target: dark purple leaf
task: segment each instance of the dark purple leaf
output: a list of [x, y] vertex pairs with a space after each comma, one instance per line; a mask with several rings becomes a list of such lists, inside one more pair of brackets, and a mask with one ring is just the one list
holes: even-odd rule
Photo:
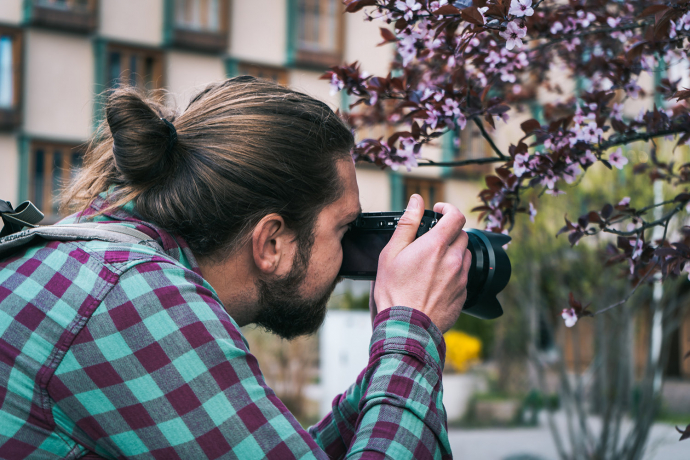
[[613, 212], [613, 207], [612, 205], [607, 203], [602, 209], [601, 211], [601, 215], [604, 219], [608, 220], [611, 215]]

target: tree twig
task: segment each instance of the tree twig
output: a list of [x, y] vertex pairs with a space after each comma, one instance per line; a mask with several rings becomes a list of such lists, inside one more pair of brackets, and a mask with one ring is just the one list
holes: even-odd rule
[[599, 150], [605, 150], [611, 147], [619, 145], [623, 145], [642, 140], [649, 140], [658, 137], [687, 132], [688, 130], [687, 126], [680, 125], [676, 127], [654, 132], [643, 132], [628, 136], [617, 137], [606, 141], [599, 144]]
[[671, 211], [661, 218], [652, 222], [647, 223], [631, 231], [622, 231], [610, 228], [605, 228], [600, 231], [604, 231], [603, 232], [615, 234], [621, 236], [631, 236], [636, 235], [645, 230], [659, 225], [667, 224], [670, 219], [682, 209], [684, 203], [682, 203], [677, 206]]
[[471, 118], [479, 129], [482, 135], [489, 144], [493, 150], [498, 156], [500, 158], [507, 161], [509, 159], [498, 148], [491, 137], [487, 132], [480, 118], [476, 116]]
[[459, 161], [441, 162], [437, 162], [424, 158], [420, 159], [427, 163], [419, 163], [418, 165], [419, 167], [426, 166], [441, 166], [454, 167], [467, 165], [474, 164], [483, 164], [501, 162], [505, 162], [506, 160], [501, 158], [495, 157], [486, 158], [472, 159]]
[[650, 273], [652, 273], [660, 261], [657, 260], [650, 270], [649, 269], [627, 296], [623, 299], [615, 303], [597, 311], [592, 313], [594, 316], [598, 315], [618, 306], [622, 305], [628, 301], [632, 297], [636, 291], [643, 283]]

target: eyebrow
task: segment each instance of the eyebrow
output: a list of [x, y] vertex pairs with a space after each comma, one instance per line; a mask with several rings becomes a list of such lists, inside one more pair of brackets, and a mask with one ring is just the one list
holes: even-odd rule
[[342, 222], [349, 223], [350, 223], [357, 219], [358, 216], [362, 213], [362, 209], [360, 204], [358, 211], [354, 212], [356, 213], [351, 213], [345, 216], [345, 217]]

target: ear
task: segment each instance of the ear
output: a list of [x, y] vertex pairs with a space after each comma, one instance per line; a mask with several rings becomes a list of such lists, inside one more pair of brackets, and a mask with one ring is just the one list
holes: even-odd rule
[[266, 216], [260, 221], [254, 229], [252, 235], [252, 241], [253, 259], [256, 266], [261, 273], [266, 274], [281, 274], [283, 266], [289, 268], [291, 265], [292, 254], [295, 248], [295, 240], [294, 233], [288, 229], [282, 217], [274, 213]]

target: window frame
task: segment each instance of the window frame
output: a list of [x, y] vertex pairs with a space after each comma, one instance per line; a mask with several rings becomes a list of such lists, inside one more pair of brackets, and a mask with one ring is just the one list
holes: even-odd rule
[[170, 0], [170, 15], [171, 45], [179, 48], [205, 52], [218, 53], [223, 53], [228, 49], [230, 28], [230, 19], [231, 9], [230, 0], [218, 0], [219, 4], [219, 30], [216, 32], [208, 30], [197, 30], [184, 28], [179, 25], [177, 19], [178, 3], [183, 0]]
[[[444, 202], [445, 198], [445, 181], [439, 178], [429, 177], [423, 177], [403, 175], [402, 178], [402, 203], [407, 203], [410, 197], [413, 193], [417, 193], [424, 198], [425, 209], [431, 209], [436, 202]], [[433, 198], [429, 192], [434, 185], [438, 187], [433, 196]], [[415, 190], [411, 190], [411, 184], [416, 183]]]
[[24, 39], [22, 29], [15, 27], [0, 25], [0, 36], [5, 35], [11, 35], [13, 39], [12, 48], [12, 62], [13, 86], [12, 90], [13, 96], [13, 104], [11, 108], [0, 108], [0, 131], [13, 130], [20, 126], [22, 119], [23, 97], [22, 99], [23, 77], [23, 53]]
[[[31, 0], [30, 24], [50, 28], [81, 33], [87, 33], [94, 32], [98, 26], [98, 14], [99, 4], [98, 0], [86, 0], [87, 4], [86, 11], [81, 11], [69, 8], [67, 9], [61, 9], [39, 4], [37, 0]], [[68, 4], [72, 3], [76, 0], [67, 0]]]
[[[114, 87], [112, 76], [112, 69], [111, 54], [115, 51], [130, 57], [134, 55], [139, 55], [143, 58], [150, 57], [154, 59], [153, 74], [150, 81], [154, 83], [150, 88], [146, 86], [146, 82], [141, 74], [137, 72], [139, 76], [136, 87], [149, 91], [154, 91], [159, 90], [165, 87], [165, 55], [163, 51], [159, 49], [135, 46], [134, 45], [115, 43], [108, 43], [105, 52], [105, 87], [109, 89]], [[121, 68], [119, 76], [119, 81], [126, 80], [131, 81], [131, 69], [122, 65], [124, 57], [122, 55], [120, 59]], [[142, 87], [138, 84], [143, 83]]]
[[[287, 69], [282, 67], [260, 64], [244, 61], [237, 62], [237, 75], [248, 75], [260, 78], [271, 80], [284, 86], [289, 86], [289, 73]], [[274, 78], [271, 76], [262, 75], [262, 73], [273, 74], [278, 78]]]
[[299, 33], [300, 15], [300, 2], [307, 1], [316, 1], [323, 5], [332, 0], [292, 0], [291, 3], [293, 18], [291, 22], [292, 34], [293, 62], [297, 65], [312, 68], [325, 69], [341, 63], [344, 55], [345, 35], [345, 11], [342, 2], [335, 0], [336, 8], [336, 15], [334, 22], [337, 29], [335, 33], [335, 50], [331, 51], [323, 50], [315, 50], [305, 49], [300, 47]]
[[[53, 158], [56, 150], [62, 150], [63, 157], [57, 190], [63, 189], [70, 181], [72, 176], [74, 153], [79, 156], [78, 166], [81, 166], [85, 149], [83, 144], [61, 141], [51, 141], [39, 139], [30, 141], [29, 148], [28, 171], [28, 199], [35, 204], [44, 213], [45, 217], [42, 223], [47, 224], [55, 223], [65, 215], [54, 212], [53, 180], [54, 162]], [[40, 149], [44, 152], [44, 178], [49, 178], [50, 183], [44, 179], [41, 201], [36, 199], [36, 178], [37, 154]], [[65, 167], [65, 158], [68, 158], [68, 167]]]

